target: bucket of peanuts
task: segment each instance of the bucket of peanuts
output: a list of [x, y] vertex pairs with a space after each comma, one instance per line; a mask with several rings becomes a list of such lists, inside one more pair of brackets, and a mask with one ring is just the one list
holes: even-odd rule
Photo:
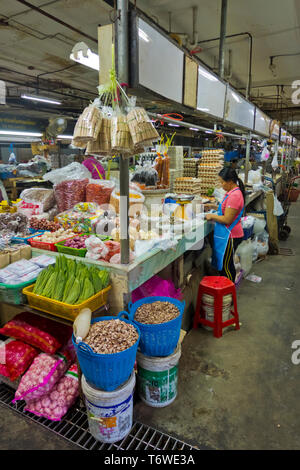
[[140, 332], [138, 327], [129, 320], [122, 318], [125, 312], [121, 312], [116, 316], [106, 316], [93, 319], [87, 336], [77, 344], [74, 334], [72, 338], [82, 373], [85, 377], [87, 383], [97, 389], [105, 391], [111, 391], [115, 390], [128, 380], [134, 368], [138, 346], [140, 339]]
[[139, 345], [139, 349], [142, 354], [153, 357], [163, 357], [171, 355], [176, 348], [179, 340], [183, 314], [185, 307], [185, 302], [171, 297], [165, 297], [155, 296], [141, 299], [134, 303], [129, 303], [128, 306], [129, 313], [128, 317], [140, 331], [141, 337]]

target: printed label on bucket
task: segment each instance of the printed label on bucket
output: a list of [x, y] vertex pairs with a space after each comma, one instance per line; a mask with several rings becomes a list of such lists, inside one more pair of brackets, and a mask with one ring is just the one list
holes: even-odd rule
[[160, 404], [169, 402], [176, 396], [177, 392], [178, 370], [178, 365], [169, 370], [156, 372], [152, 371], [146, 370], [138, 366], [138, 379], [139, 393], [147, 402]]
[[129, 433], [132, 426], [133, 402], [133, 397], [131, 394], [128, 399], [119, 404], [103, 407], [92, 403], [86, 399], [87, 412], [88, 416], [90, 432], [97, 439], [103, 442], [115, 442], [124, 438]]

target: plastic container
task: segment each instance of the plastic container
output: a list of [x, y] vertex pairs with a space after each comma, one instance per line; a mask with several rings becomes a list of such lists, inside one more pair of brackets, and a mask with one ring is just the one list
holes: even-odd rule
[[251, 242], [251, 240], [244, 240], [238, 247], [235, 253], [239, 256], [242, 269], [244, 272], [243, 274], [245, 278], [249, 273], [251, 271], [253, 260], [253, 246]]
[[93, 312], [107, 303], [108, 293], [112, 286], [109, 286], [103, 290], [99, 291], [99, 292], [82, 303], [75, 305], [71, 305], [42, 296], [34, 294], [32, 291], [34, 286], [30, 285], [22, 290], [26, 296], [30, 306], [36, 309], [67, 320], [74, 321], [76, 317], [80, 312], [84, 308], [89, 308]]
[[[30, 235], [25, 237], [12, 237], [11, 241], [15, 243], [21, 243], [30, 244], [30, 239], [33, 238], [33, 234]], [[35, 236], [39, 236], [43, 234], [45, 232], [43, 231], [38, 231]]]
[[132, 370], [129, 380], [119, 388], [111, 392], [106, 392], [92, 387], [88, 384], [84, 375], [82, 375], [81, 383], [82, 387], [82, 391], [85, 397], [85, 401], [87, 412], [89, 427], [90, 432], [96, 440], [105, 443], [112, 443], [120, 441], [128, 435], [132, 427], [133, 417], [133, 394], [136, 381], [135, 372]]
[[[57, 242], [55, 243], [43, 242], [39, 240], [40, 236], [34, 236], [36, 237], [31, 237], [29, 240], [30, 245], [34, 248], [36, 248], [50, 251], [57, 252], [57, 248], [56, 246]], [[63, 242], [74, 237], [69, 237], [64, 240], [62, 240]]]
[[[93, 387], [109, 392], [115, 390], [127, 381], [134, 367], [138, 345], [140, 338], [140, 330], [134, 325], [139, 335], [138, 339], [134, 345], [123, 351], [112, 354], [98, 354], [93, 351], [90, 346], [83, 342], [76, 343], [74, 335], [71, 337], [76, 351], [81, 370], [85, 377], [88, 384], [89, 384]], [[116, 316], [106, 316], [97, 318], [92, 320], [92, 324], [100, 321], [120, 319], [126, 323], [132, 324], [132, 322], [121, 317], [125, 312], [121, 312]]]
[[27, 282], [14, 285], [7, 284], [3, 283], [0, 283], [0, 301], [16, 305], [18, 305], [26, 303], [26, 297], [23, 293], [23, 289], [30, 285], [31, 283], [32, 287], [33, 287], [32, 283], [36, 281], [35, 280], [31, 280]]
[[[55, 244], [56, 247], [58, 252], [71, 255], [73, 256], [84, 257], [86, 256], [87, 249], [86, 248], [82, 248], [80, 249], [64, 246], [64, 243], [67, 241], [65, 240]], [[110, 239], [110, 237], [100, 236], [99, 234], [98, 239], [99, 237], [102, 241], [106, 241]], [[82, 234], [79, 234], [75, 236], [83, 236], [85, 235], [90, 236], [92, 235], [97, 236], [97, 235], [90, 233], [86, 233]], [[74, 238], [76, 237], [71, 237]]]
[[[141, 353], [151, 357], [165, 357], [173, 354], [177, 346], [179, 340], [183, 314], [184, 313], [185, 303], [170, 297], [165, 297], [156, 296], [152, 297], [147, 297], [132, 304], [131, 301], [128, 305], [129, 312], [129, 318], [139, 329], [141, 333], [141, 338], [139, 346]], [[159, 324], [145, 324], [135, 321], [134, 318], [136, 311], [141, 305], [156, 302], [156, 301], [169, 302], [175, 305], [180, 310], [180, 315], [171, 321]]]
[[137, 376], [138, 392], [140, 397], [143, 402], [152, 407], [164, 407], [169, 405], [176, 399], [177, 395], [178, 371], [178, 365], [181, 354], [181, 347], [177, 346], [176, 350], [172, 355], [165, 357], [150, 357], [138, 352], [137, 355]]

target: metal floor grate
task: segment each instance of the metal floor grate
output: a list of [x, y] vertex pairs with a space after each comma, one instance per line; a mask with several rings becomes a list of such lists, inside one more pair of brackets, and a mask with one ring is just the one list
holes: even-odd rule
[[279, 247], [279, 249], [278, 254], [280, 255], [289, 256], [293, 256], [295, 255], [295, 251], [292, 249], [291, 248]]
[[84, 408], [80, 408], [80, 404], [74, 405], [60, 422], [53, 422], [45, 418], [39, 417], [23, 410], [26, 402], [22, 401], [12, 405], [11, 401], [14, 397], [15, 391], [5, 383], [0, 383], [0, 404], [5, 406], [39, 424], [77, 446], [83, 449], [88, 450], [146, 450], [150, 451], [155, 450], [196, 450], [198, 449], [177, 439], [148, 426], [135, 421], [130, 432], [122, 441], [112, 444], [102, 443], [98, 441], [90, 434], [89, 429], [87, 416]]

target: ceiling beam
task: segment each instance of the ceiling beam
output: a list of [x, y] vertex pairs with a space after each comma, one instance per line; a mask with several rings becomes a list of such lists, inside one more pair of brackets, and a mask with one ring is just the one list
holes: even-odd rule
[[41, 14], [54, 21], [80, 35], [87, 38], [92, 41], [98, 44], [98, 40], [89, 35], [83, 32], [69, 24], [56, 17], [36, 6], [30, 3], [25, 0], [15, 0], [17, 1], [23, 5]]

